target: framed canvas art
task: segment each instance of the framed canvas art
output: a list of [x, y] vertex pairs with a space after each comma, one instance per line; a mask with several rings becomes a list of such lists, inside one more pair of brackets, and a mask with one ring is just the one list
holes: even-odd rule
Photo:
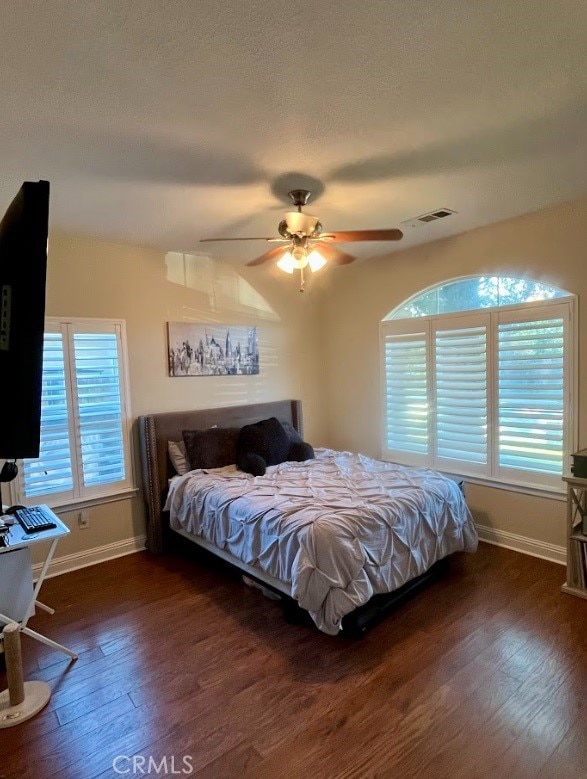
[[196, 376], [250, 375], [259, 374], [259, 356], [257, 328], [247, 326], [221, 325], [184, 322], [168, 322], [168, 343], [169, 375], [173, 377]]

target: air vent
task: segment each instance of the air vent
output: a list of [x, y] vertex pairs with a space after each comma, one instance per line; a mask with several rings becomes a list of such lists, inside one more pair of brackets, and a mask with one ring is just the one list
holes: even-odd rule
[[401, 224], [413, 227], [420, 226], [418, 225], [434, 222], [446, 218], [457, 213], [456, 211], [446, 208], [441, 208], [404, 221]]

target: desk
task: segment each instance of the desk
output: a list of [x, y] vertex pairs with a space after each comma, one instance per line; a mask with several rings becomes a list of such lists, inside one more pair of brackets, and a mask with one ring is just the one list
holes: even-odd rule
[[[11, 526], [10, 531], [5, 537], [7, 546], [0, 547], [0, 565], [2, 565], [2, 555], [15, 550], [29, 548], [36, 544], [49, 542], [49, 549], [35, 585], [29, 602], [25, 609], [24, 618], [17, 620], [8, 615], [0, 613], [0, 627], [14, 621], [19, 621], [22, 633], [48, 646], [53, 649], [64, 653], [73, 659], [77, 659], [77, 655], [66, 647], [38, 633], [27, 627], [28, 622], [33, 613], [35, 605], [52, 614], [53, 610], [38, 601], [38, 596], [54, 554], [59, 539], [69, 534], [69, 528], [53, 513], [53, 518], [57, 527], [33, 534], [26, 534], [18, 523]], [[47, 506], [43, 507], [51, 513]]]

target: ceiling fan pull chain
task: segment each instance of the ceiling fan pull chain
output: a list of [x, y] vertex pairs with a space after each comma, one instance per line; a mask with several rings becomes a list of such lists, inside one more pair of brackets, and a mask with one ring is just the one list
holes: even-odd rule
[[305, 285], [304, 268], [300, 268], [300, 293], [306, 292], [305, 291]]

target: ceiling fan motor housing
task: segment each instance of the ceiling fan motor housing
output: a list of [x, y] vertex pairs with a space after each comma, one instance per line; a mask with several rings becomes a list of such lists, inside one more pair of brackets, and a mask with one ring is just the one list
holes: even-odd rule
[[295, 189], [288, 192], [288, 195], [294, 204], [298, 209], [306, 205], [311, 197], [311, 191], [304, 189]]
[[285, 215], [285, 220], [289, 234], [296, 234], [311, 237], [316, 233], [316, 229], [319, 224], [318, 218], [314, 216], [300, 212], [287, 212]]

